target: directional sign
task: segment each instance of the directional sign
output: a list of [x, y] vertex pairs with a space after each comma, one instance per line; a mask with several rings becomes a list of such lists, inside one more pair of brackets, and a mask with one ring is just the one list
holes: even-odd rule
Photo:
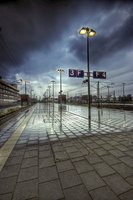
[[69, 69], [69, 77], [75, 77], [80, 78], [84, 78], [84, 70], [74, 69]]
[[93, 71], [93, 78], [100, 79], [106, 79], [106, 72]]

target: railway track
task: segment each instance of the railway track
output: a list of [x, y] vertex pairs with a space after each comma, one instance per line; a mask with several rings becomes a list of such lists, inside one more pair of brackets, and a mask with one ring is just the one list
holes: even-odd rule
[[16, 116], [20, 114], [20, 112], [24, 112], [22, 117], [27, 113], [28, 113], [30, 109], [32, 106], [28, 106], [28, 107], [21, 108], [13, 112], [9, 113], [8, 113], [5, 115], [0, 117], [0, 130], [3, 126], [4, 125], [5, 125], [11, 120], [16, 117], [18, 117]]

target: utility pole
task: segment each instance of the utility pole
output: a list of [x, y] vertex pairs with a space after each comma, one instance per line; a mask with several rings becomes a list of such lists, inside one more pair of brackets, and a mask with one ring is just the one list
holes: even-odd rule
[[48, 99], [49, 97], [49, 102], [50, 100], [50, 90], [51, 86], [48, 86], [49, 95]]
[[99, 80], [97, 83], [97, 95], [98, 105], [98, 109], [100, 107], [99, 94], [100, 96], [99, 87]]
[[108, 97], [107, 98], [109, 102], [110, 99], [109, 97], [110, 93], [109, 95], [109, 90], [110, 86], [109, 85], [107, 86], [108, 92]]
[[123, 98], [125, 95], [125, 83], [122, 83], [123, 87]]
[[55, 81], [51, 81], [53, 88], [52, 86], [53, 90], [53, 105], [54, 103], [54, 87]]
[[60, 90], [59, 94], [60, 100], [60, 109], [62, 109], [62, 91], [63, 93], [62, 88], [62, 73], [65, 72], [63, 68], [62, 70], [61, 68], [57, 70], [60, 74]]
[[116, 98], [115, 95], [115, 89], [113, 92], [113, 102], [115, 103]]

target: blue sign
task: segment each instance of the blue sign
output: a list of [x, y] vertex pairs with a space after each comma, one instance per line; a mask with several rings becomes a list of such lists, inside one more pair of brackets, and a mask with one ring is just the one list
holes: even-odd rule
[[93, 78], [100, 79], [106, 79], [106, 72], [93, 71]]
[[74, 69], [69, 69], [69, 77], [75, 77], [80, 78], [84, 78], [84, 70]]

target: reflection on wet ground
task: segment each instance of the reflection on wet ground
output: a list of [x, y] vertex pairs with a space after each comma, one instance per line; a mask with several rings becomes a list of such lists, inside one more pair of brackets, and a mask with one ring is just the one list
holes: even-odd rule
[[[118, 110], [102, 110], [92, 109], [92, 121], [90, 131], [88, 127], [87, 111], [86, 107], [74, 106], [63, 106], [63, 110], [59, 109], [57, 104], [37, 104], [27, 113], [22, 112], [19, 116], [13, 118], [6, 126], [0, 127], [0, 144], [2, 147], [0, 150], [0, 199], [17, 200], [58, 199], [62, 200], [75, 199], [89, 199], [95, 200], [98, 199], [108, 199], [112, 200], [121, 199], [126, 199], [131, 200], [133, 196], [133, 135], [131, 129], [133, 129], [132, 124], [132, 112], [122, 112]], [[122, 131], [122, 133], [117, 133]]]
[[[129, 131], [133, 129], [133, 122], [132, 113], [128, 112], [124, 112], [117, 110], [108, 110], [104, 109], [102, 110], [92, 109], [92, 115], [91, 130], [88, 130], [87, 110], [84, 106], [83, 108], [79, 107], [76, 111], [77, 106], [69, 106], [69, 112], [67, 106], [66, 107], [64, 106], [62, 110], [61, 110], [57, 104], [53, 106], [53, 104], [38, 104], [34, 110], [32, 117], [31, 117], [29, 122], [20, 138], [19, 142], [23, 142], [29, 138], [29, 143], [36, 142], [39, 138], [40, 142], [42, 140], [47, 140], [54, 141], [60, 139], [70, 138], [74, 138], [80, 136], [95, 134], [104, 134], [118, 132]], [[26, 133], [30, 133], [30, 135], [28, 134]]]
[[[70, 105], [63, 105], [62, 111], [58, 104], [48, 104], [38, 104], [34, 107], [32, 116], [31, 117], [17, 143], [18, 144], [24, 144], [28, 142], [28, 144], [36, 143], [38, 141], [46, 140], [55, 141], [59, 139], [73, 138], [95, 134], [103, 134], [121, 132], [129, 131], [133, 130], [133, 112], [108, 109], [102, 109], [92, 108], [91, 113], [92, 114], [91, 129], [89, 129], [88, 121], [87, 116], [88, 112], [87, 107]], [[1, 130], [0, 137], [0, 146], [2, 146], [5, 142], [12, 134], [16, 128], [20, 125], [23, 120], [24, 116], [22, 113], [20, 116], [8, 123], [8, 125]]]

